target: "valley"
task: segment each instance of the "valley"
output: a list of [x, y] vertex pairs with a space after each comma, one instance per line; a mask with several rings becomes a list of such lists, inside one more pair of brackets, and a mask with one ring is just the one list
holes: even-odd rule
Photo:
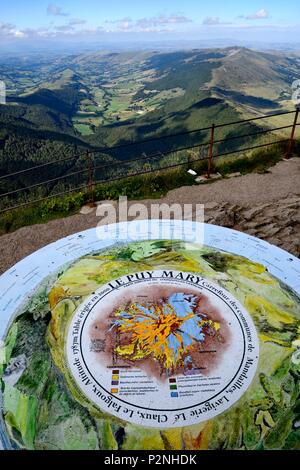
[[[94, 150], [97, 166], [109, 162], [123, 162], [130, 159], [136, 160], [129, 169], [133, 173], [145, 168], [154, 169], [206, 154], [210, 135], [208, 131], [186, 134], [195, 129], [210, 127], [212, 123], [221, 124], [293, 110], [291, 83], [300, 76], [300, 58], [296, 53], [259, 52], [241, 47], [230, 47], [222, 49], [187, 50], [174, 52], [160, 52], [156, 51], [115, 53], [107, 52], [61, 55], [26, 56], [18, 59], [2, 59], [0, 66], [0, 79], [6, 83], [7, 93], [7, 104], [0, 106], [0, 176], [57, 160], [62, 162], [44, 168], [36, 174], [30, 172], [12, 179], [0, 179], [0, 190], [2, 194], [50, 179], [61, 178], [69, 173], [79, 171], [85, 164], [85, 150]], [[289, 135], [290, 129], [278, 130], [266, 136], [258, 136], [254, 138], [240, 137], [268, 129], [291, 125], [291, 115], [281, 115], [274, 117], [217, 129], [216, 139], [221, 140], [234, 136], [239, 137], [229, 143], [221, 143], [215, 146], [216, 153], [242, 150], [250, 144], [268, 143], [268, 139], [276, 137], [283, 139]], [[46, 188], [39, 187], [26, 196], [17, 197], [18, 202], [76, 187], [83, 182], [77, 176], [66, 181], [62, 179]], [[96, 179], [122, 176], [123, 167], [113, 166], [95, 174]], [[139, 156], [157, 153], [161, 154], [160, 162], [145, 163]], [[109, 147], [135, 142], [135, 146], [112, 152]], [[195, 147], [193, 151], [178, 151], [189, 146]], [[138, 145], [144, 138], [151, 141], [145, 144]], [[181, 134], [173, 138], [164, 138], [170, 134]]]
[[20, 101], [48, 107], [49, 102], [35, 101], [43, 89], [52, 93], [53, 99], [62, 92], [77, 92], [77, 100], [71, 114], [71, 118], [74, 132], [84, 136], [97, 134], [98, 128], [109, 125], [117, 125], [154, 120], [158, 114], [164, 112], [168, 115], [171, 111], [178, 112], [197, 102], [201, 96], [216, 97], [248, 118], [253, 114], [265, 114], [283, 109], [291, 109], [291, 84], [300, 74], [300, 60], [297, 54], [265, 53], [236, 47], [224, 49], [199, 50], [163, 53], [156, 52], [106, 53], [96, 53], [58, 57], [48, 63], [46, 59], [31, 62], [30, 57], [15, 63], [0, 63], [0, 77], [6, 83], [9, 106], [16, 106]]

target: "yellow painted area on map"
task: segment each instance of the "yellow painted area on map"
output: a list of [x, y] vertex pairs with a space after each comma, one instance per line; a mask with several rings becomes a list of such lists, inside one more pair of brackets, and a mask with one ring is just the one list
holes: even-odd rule
[[203, 326], [208, 326], [212, 327], [215, 331], [219, 331], [221, 326], [219, 322], [215, 322], [212, 320], [203, 320], [199, 321], [199, 326], [205, 327]]

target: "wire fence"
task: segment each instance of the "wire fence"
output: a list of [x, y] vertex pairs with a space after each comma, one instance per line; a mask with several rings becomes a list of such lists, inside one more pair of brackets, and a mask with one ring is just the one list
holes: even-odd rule
[[[218, 124], [176, 133], [166, 134], [156, 137], [124, 143], [109, 147], [97, 147], [63, 158], [58, 159], [8, 173], [0, 176], [0, 182], [3, 188], [6, 183], [11, 181], [18, 186], [13, 189], [5, 190], [0, 195], [0, 214], [57, 197], [84, 190], [89, 191], [92, 199], [95, 188], [100, 185], [114, 182], [120, 180], [181, 167], [187, 165], [207, 161], [206, 178], [210, 179], [214, 161], [218, 158], [225, 157], [239, 153], [246, 154], [255, 150], [278, 145], [283, 146], [285, 155], [288, 159], [292, 155], [298, 126], [299, 109], [295, 110], [259, 116], [248, 119]], [[36, 174], [52, 166], [56, 167], [67, 162], [79, 162], [81, 168], [55, 177], [25, 185], [19, 178], [28, 177], [32, 180], [36, 179]], [[278, 117], [290, 117], [294, 118], [290, 124], [272, 127], [253, 127], [252, 122], [261, 121], [261, 126], [265, 126], [265, 122]], [[229, 134], [222, 138], [222, 133], [230, 128]], [[243, 126], [247, 126], [247, 132], [240, 133]], [[277, 140], [265, 141], [267, 135]], [[178, 146], [176, 139], [187, 143]], [[102, 159], [101, 164], [97, 163], [98, 158]], [[216, 137], [219, 131], [220, 137]]]

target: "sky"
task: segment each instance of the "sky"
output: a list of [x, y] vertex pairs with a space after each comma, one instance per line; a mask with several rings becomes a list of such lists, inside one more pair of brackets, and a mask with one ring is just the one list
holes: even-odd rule
[[210, 1], [194, 0], [57, 0], [52, 1], [47, 0], [0, 0], [0, 48], [13, 43], [24, 45], [34, 42], [74, 42], [79, 41], [87, 44], [95, 41], [106, 42], [136, 41], [138, 42], [174, 40], [179, 41], [193, 40], [211, 41], [219, 39], [229, 39], [237, 43], [248, 41], [271, 43], [289, 42], [294, 43], [300, 42], [300, 0], [289, 0], [285, 2], [274, 0], [252, 0], [251, 2], [238, 0], [214, 0]]

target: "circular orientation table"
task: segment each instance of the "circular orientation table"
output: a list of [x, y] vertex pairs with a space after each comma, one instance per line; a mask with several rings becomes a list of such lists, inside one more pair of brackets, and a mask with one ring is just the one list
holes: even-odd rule
[[217, 226], [186, 221], [142, 220], [105, 226], [72, 235], [45, 247], [24, 259], [0, 277], [0, 383], [1, 387], [0, 430], [1, 446], [5, 449], [89, 449], [94, 450], [179, 449], [299, 449], [300, 443], [300, 260], [285, 251], [249, 235]]

